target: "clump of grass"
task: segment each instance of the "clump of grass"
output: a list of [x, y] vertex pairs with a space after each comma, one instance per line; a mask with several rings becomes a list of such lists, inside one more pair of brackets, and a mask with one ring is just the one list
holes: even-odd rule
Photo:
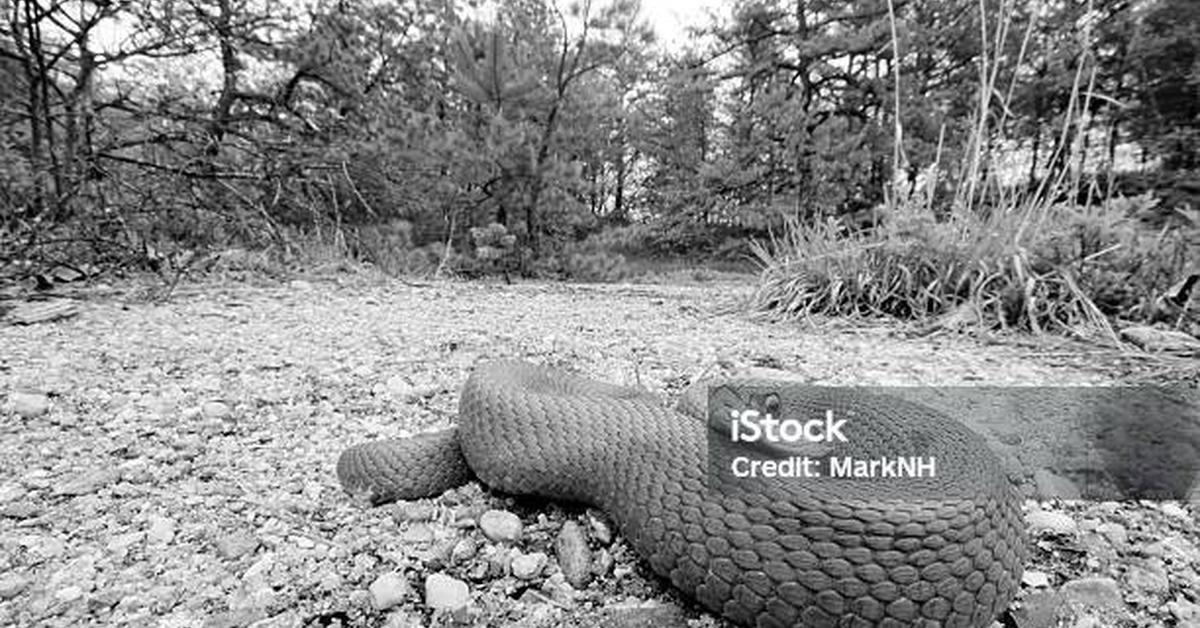
[[[1146, 233], [1127, 212], [1106, 202], [1091, 207], [1055, 202], [1056, 198], [1078, 198], [1079, 175], [1068, 179], [1066, 170], [1029, 194], [1015, 194], [998, 181], [990, 147], [1002, 132], [1009, 103], [991, 103], [994, 94], [1005, 93], [991, 55], [984, 53], [981, 60], [980, 95], [962, 167], [954, 176], [956, 195], [946, 218], [934, 219], [932, 194], [941, 165], [935, 161], [926, 171], [925, 189], [910, 189], [898, 181], [888, 192], [882, 225], [869, 232], [856, 231], [834, 219], [814, 225], [790, 222], [781, 235], [751, 247], [762, 268], [752, 308], [783, 317], [840, 316], [884, 316], [920, 320], [969, 309], [969, 319], [981, 327], [1096, 334], [1115, 338], [1109, 317], [1147, 317], [1155, 292], [1167, 286], [1186, 264], [1188, 239], [1168, 232]], [[1080, 64], [1063, 129], [1079, 123], [1092, 94], [1084, 88], [1084, 64]], [[897, 171], [906, 158], [900, 148], [903, 129], [897, 123], [895, 133]], [[1005, 45], [1002, 36], [994, 44], [998, 51]], [[1080, 163], [1077, 154], [1066, 163]], [[1083, 150], [1076, 142], [1070, 150]]]

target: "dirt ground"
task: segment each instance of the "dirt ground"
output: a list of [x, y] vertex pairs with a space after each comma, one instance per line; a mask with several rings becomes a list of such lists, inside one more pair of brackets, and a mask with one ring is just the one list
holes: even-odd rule
[[[200, 283], [181, 286], [165, 303], [137, 299], [131, 286], [102, 286], [88, 293], [78, 317], [28, 326], [0, 326], [0, 531], [0, 625], [273, 626], [386, 625], [720, 625], [652, 577], [619, 539], [606, 539], [604, 516], [582, 508], [516, 499], [470, 485], [437, 498], [371, 508], [349, 499], [333, 474], [338, 453], [354, 442], [453, 424], [459, 387], [477, 361], [511, 357], [558, 364], [603, 381], [641, 386], [671, 396], [714, 368], [762, 367], [786, 370], [811, 383], [849, 385], [1093, 386], [1156, 376], [1174, 367], [1133, 354], [1064, 342], [942, 333], [915, 338], [895, 324], [769, 323], [737, 308], [748, 288], [726, 281], [679, 285], [591, 285], [412, 282], [348, 275], [282, 282]], [[1010, 424], [983, 427], [1025, 490], [1035, 550], [1010, 620], [1020, 627], [1200, 625], [1200, 509], [1185, 500], [1039, 501], [1037, 496], [1080, 487], [1053, 448], [1040, 451], [1041, 467], [1011, 452], [1032, 450]], [[568, 520], [583, 525], [597, 573], [588, 586], [576, 589], [564, 582], [554, 544]], [[519, 541], [500, 545], [479, 532], [480, 514], [490, 508], [516, 514], [524, 526]], [[430, 574], [444, 574], [467, 586], [466, 602], [444, 602], [442, 584]]]

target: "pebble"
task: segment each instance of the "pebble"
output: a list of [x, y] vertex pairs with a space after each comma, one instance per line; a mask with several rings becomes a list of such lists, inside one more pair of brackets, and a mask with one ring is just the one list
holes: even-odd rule
[[1035, 588], [1044, 588], [1049, 586], [1050, 582], [1049, 577], [1045, 572], [1037, 571], [1025, 571], [1022, 576], [1022, 584], [1028, 587]]
[[598, 576], [602, 577], [608, 574], [613, 568], [615, 561], [609, 551], [605, 548], [601, 548], [595, 555], [591, 568], [593, 573]]
[[175, 524], [171, 519], [157, 515], [152, 515], [148, 518], [147, 533], [147, 540], [153, 544], [167, 544], [171, 542], [175, 535]]
[[475, 556], [478, 551], [477, 543], [472, 538], [462, 538], [455, 543], [451, 552], [451, 562], [455, 564], [466, 562]]
[[1188, 601], [1179, 596], [1176, 600], [1167, 603], [1167, 608], [1175, 620], [1182, 622], [1189, 621], [1192, 622], [1200, 622], [1200, 605]]
[[230, 417], [232, 413], [231, 408], [224, 402], [215, 400], [211, 400], [204, 403], [201, 407], [201, 414], [208, 419], [226, 419]]
[[1075, 532], [1077, 528], [1075, 521], [1067, 514], [1048, 511], [1037, 511], [1029, 513], [1025, 518], [1031, 532], [1036, 533], [1043, 531], [1060, 534], [1070, 534]]
[[1048, 590], [1041, 590], [1032, 592], [1025, 596], [1021, 603], [1020, 608], [1015, 611], [1014, 616], [1017, 625], [1021, 628], [1053, 628], [1058, 626], [1057, 617], [1058, 612], [1063, 606], [1062, 596], [1056, 591]]
[[1095, 609], [1101, 609], [1124, 610], [1126, 606], [1119, 587], [1115, 580], [1105, 577], [1089, 577], [1070, 581], [1063, 585], [1060, 590], [1065, 600], [1071, 602]]
[[417, 524], [408, 527], [400, 533], [399, 538], [401, 542], [408, 544], [425, 544], [434, 541], [434, 534], [432, 530], [429, 526], [422, 524]]
[[619, 604], [608, 606], [603, 611], [603, 619], [598, 624], [604, 628], [683, 628], [688, 625], [686, 617], [679, 607], [673, 605], [654, 602], [649, 603]]
[[0, 577], [0, 601], [12, 599], [18, 595], [27, 588], [29, 584], [29, 580], [21, 576], [14, 574], [10, 574]]
[[415, 502], [403, 502], [397, 503], [393, 510], [393, 517], [397, 522], [414, 521], [428, 521], [433, 519], [436, 513], [434, 506], [425, 502]]
[[611, 544], [613, 540], [613, 533], [610, 525], [603, 515], [595, 511], [589, 510], [587, 514], [589, 526], [593, 537], [600, 544], [606, 546]]
[[38, 516], [41, 512], [41, 508], [29, 501], [22, 501], [20, 502], [10, 503], [0, 506], [0, 517], [15, 519], [29, 519]]
[[64, 602], [71, 602], [83, 597], [83, 591], [80, 587], [73, 585], [69, 585], [56, 591], [54, 595], [57, 600]]
[[524, 580], [531, 580], [540, 576], [548, 561], [547, 554], [540, 552], [534, 552], [532, 553], [519, 555], [513, 558], [511, 564], [512, 574], [519, 579]]
[[218, 555], [228, 560], [234, 560], [251, 553], [256, 550], [259, 545], [259, 541], [254, 535], [247, 532], [238, 531], [222, 537], [217, 540], [215, 544]]
[[42, 415], [48, 412], [51, 405], [50, 400], [46, 395], [39, 393], [25, 392], [17, 391], [10, 394], [8, 400], [8, 404], [12, 411], [24, 419], [31, 419]]
[[1128, 542], [1128, 535], [1124, 526], [1118, 523], [1110, 522], [1101, 523], [1096, 530], [1105, 537], [1114, 546], [1118, 548], [1124, 548]]
[[56, 494], [66, 496], [78, 496], [93, 493], [119, 479], [119, 473], [114, 470], [93, 470], [76, 475], [65, 482], [56, 489]]
[[466, 583], [455, 578], [441, 574], [430, 574], [425, 581], [425, 604], [433, 610], [443, 610], [454, 611], [466, 607], [470, 600], [468, 587]]
[[1152, 593], [1165, 593], [1169, 590], [1170, 585], [1166, 571], [1159, 560], [1151, 560], [1137, 564], [1129, 565], [1125, 575], [1125, 583], [1134, 590], [1144, 591]]
[[566, 579], [574, 588], [581, 589], [586, 587], [591, 578], [591, 555], [582, 529], [575, 521], [566, 521], [555, 541], [555, 553], [560, 567]]
[[485, 537], [494, 542], [515, 542], [520, 539], [522, 531], [522, 524], [519, 518], [513, 513], [501, 510], [489, 510], [479, 517], [479, 526]]
[[378, 610], [385, 610], [401, 604], [411, 593], [411, 588], [407, 579], [401, 574], [394, 572], [382, 575], [370, 585], [369, 590], [373, 607]]
[[1161, 504], [1161, 511], [1167, 516], [1178, 519], [1187, 519], [1189, 515], [1186, 509], [1177, 504], [1169, 502]]
[[24, 488], [19, 485], [14, 483], [11, 483], [0, 487], [0, 504], [2, 504], [19, 500], [26, 496], [28, 492]]
[[508, 549], [502, 548], [497, 548], [490, 556], [488, 560], [488, 573], [497, 578], [501, 578], [508, 575], [511, 571], [512, 554]]

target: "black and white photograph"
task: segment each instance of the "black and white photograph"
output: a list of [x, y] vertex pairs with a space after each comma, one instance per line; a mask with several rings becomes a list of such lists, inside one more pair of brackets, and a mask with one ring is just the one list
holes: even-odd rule
[[0, 0], [0, 626], [198, 628], [1200, 628], [1200, 3], [1196, 0]]

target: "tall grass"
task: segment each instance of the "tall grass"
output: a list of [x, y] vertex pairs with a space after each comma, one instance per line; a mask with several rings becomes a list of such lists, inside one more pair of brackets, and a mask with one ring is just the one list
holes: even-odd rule
[[[935, 159], [914, 188], [897, 175], [886, 192], [882, 225], [867, 233], [853, 232], [835, 220], [814, 224], [789, 223], [780, 236], [753, 245], [753, 252], [762, 266], [759, 285], [752, 302], [757, 309], [785, 317], [832, 316], [884, 316], [919, 319], [966, 311], [966, 319], [986, 328], [1016, 328], [1035, 332], [1056, 331], [1115, 338], [1109, 317], [1148, 317], [1155, 291], [1169, 283], [1186, 262], [1187, 240], [1170, 233], [1148, 234], [1107, 203], [1082, 206], [1054, 199], [1078, 199], [1082, 174], [1064, 167], [1031, 192], [1019, 192], [1001, 182], [995, 145], [1003, 137], [1019, 72], [1008, 85], [1001, 84], [1003, 54], [1012, 34], [1013, 4], [1005, 1], [990, 19], [981, 0], [981, 51], [977, 102], [959, 167], [949, 173], [955, 191], [946, 217], [934, 218], [934, 192], [944, 167], [941, 141]], [[1080, 163], [1087, 111], [1094, 94], [1094, 58], [1085, 50], [1075, 75], [1056, 150], [1068, 152], [1066, 164]], [[904, 172], [900, 110], [895, 111], [894, 171]], [[1024, 64], [1035, 23], [1030, 22], [1021, 36], [1017, 65]], [[900, 50], [893, 26], [893, 50]]]

